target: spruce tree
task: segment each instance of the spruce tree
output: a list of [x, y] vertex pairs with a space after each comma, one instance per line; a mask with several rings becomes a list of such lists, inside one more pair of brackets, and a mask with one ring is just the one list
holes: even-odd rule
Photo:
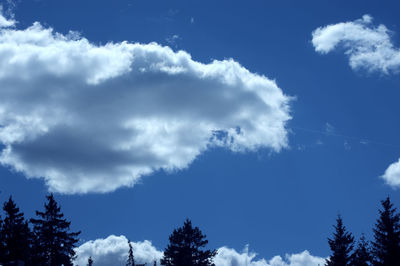
[[351, 250], [352, 252], [354, 239], [351, 233], [347, 231], [343, 223], [342, 219], [339, 214], [336, 220], [336, 224], [334, 227], [335, 231], [332, 239], [328, 238], [328, 243], [333, 254], [326, 260], [326, 266], [345, 266], [350, 265], [350, 261], [351, 259], [350, 254]]
[[135, 266], [135, 262], [133, 252], [132, 246], [130, 241], [128, 240], [129, 249], [127, 262], [126, 265], [127, 266]]
[[367, 241], [366, 240], [364, 235], [362, 235], [358, 243], [358, 245], [351, 257], [351, 261], [350, 265], [353, 266], [369, 266], [372, 261], [372, 257], [371, 255], [369, 246]]
[[374, 240], [372, 243], [373, 264], [377, 266], [396, 266], [400, 265], [400, 215], [399, 215], [391, 202], [388, 196], [385, 201], [381, 201], [382, 206], [382, 210], [378, 210], [380, 215], [375, 225], [374, 232]]
[[30, 263], [30, 261], [31, 232], [29, 228], [28, 223], [24, 218], [24, 215], [19, 209], [16, 205], [11, 196], [10, 196], [9, 200], [4, 203], [3, 208], [5, 216], [0, 232], [2, 245], [3, 249], [1, 263], [5, 264], [5, 265], [19, 262], [24, 262], [26, 265]]
[[61, 265], [68, 266], [73, 266], [72, 261], [75, 256], [74, 246], [75, 247], [78, 240], [78, 236], [81, 232], [69, 232], [70, 226], [70, 222], [65, 219], [60, 207], [59, 207], [52, 194], [47, 197], [47, 202], [44, 206], [44, 212], [36, 211], [37, 219], [31, 219], [31, 222], [34, 226], [33, 230], [35, 235], [35, 251], [37, 255], [36, 264], [40, 265], [57, 266]]
[[3, 221], [0, 215], [0, 265], [4, 262], [5, 256], [5, 252], [6, 252], [3, 239], [3, 234], [1, 233], [3, 226]]
[[214, 265], [213, 258], [216, 254], [216, 250], [203, 250], [208, 242], [198, 227], [192, 227], [191, 221], [187, 219], [182, 227], [175, 229], [169, 238], [169, 244], [164, 252], [164, 256], [161, 260], [161, 265], [174, 266], [207, 266]]
[[93, 259], [90, 257], [89, 256], [87, 266], [93, 266]]

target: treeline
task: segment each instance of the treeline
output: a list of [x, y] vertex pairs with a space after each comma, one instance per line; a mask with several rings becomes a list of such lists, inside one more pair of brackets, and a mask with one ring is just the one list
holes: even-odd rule
[[[36, 211], [36, 218], [26, 220], [23, 213], [19, 209], [11, 197], [3, 204], [4, 219], [0, 219], [0, 265], [53, 266], [67, 266], [72, 265], [76, 255], [74, 249], [78, 241], [79, 232], [70, 232], [70, 222], [66, 220], [52, 194], [46, 197], [43, 211]], [[340, 215], [336, 220], [332, 237], [327, 240], [332, 253], [326, 260], [325, 266], [400, 266], [400, 215], [391, 202], [389, 196], [381, 202], [382, 206], [379, 212], [379, 217], [373, 229], [374, 241], [367, 241], [363, 235], [356, 244], [353, 234], [347, 230]], [[213, 259], [218, 252], [215, 250], [209, 250], [204, 247], [209, 243], [198, 227], [193, 227], [191, 221], [187, 219], [182, 226], [174, 230], [169, 237], [169, 243], [160, 262], [161, 265], [174, 266], [214, 266]], [[126, 266], [140, 266], [136, 264], [131, 243], [128, 242], [129, 249], [126, 262]], [[96, 265], [90, 256], [86, 265]], [[156, 260], [153, 265], [157, 265]]]
[[381, 208], [379, 211], [379, 217], [373, 229], [374, 237], [374, 241], [367, 241], [363, 234], [356, 244], [353, 234], [347, 230], [343, 223], [342, 217], [339, 215], [334, 226], [334, 232], [332, 237], [327, 240], [332, 253], [330, 257], [326, 261], [326, 266], [367, 266], [371, 265], [376, 266], [400, 266], [400, 216], [396, 209], [391, 202], [389, 196], [385, 200], [381, 201]]
[[66, 266], [73, 265], [72, 261], [75, 256], [74, 248], [79, 239], [78, 238], [80, 232], [70, 232], [70, 222], [66, 220], [58, 204], [51, 193], [46, 199], [43, 211], [36, 211], [36, 217], [29, 220], [24, 219], [24, 214], [19, 209], [11, 197], [3, 204], [4, 218], [0, 218], [0, 265], [9, 266], [9, 265], [42, 266]]

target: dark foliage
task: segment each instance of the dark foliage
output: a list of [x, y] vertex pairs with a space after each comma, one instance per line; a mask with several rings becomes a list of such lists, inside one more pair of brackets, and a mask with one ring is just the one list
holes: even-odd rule
[[90, 257], [89, 256], [87, 266], [93, 266], [93, 259]]
[[37, 219], [31, 219], [31, 223], [34, 225], [33, 230], [35, 236], [34, 249], [36, 256], [35, 261], [36, 265], [41, 265], [56, 266], [63, 265], [65, 266], [72, 265], [72, 260], [76, 254], [73, 249], [78, 241], [78, 236], [81, 232], [68, 232], [70, 227], [70, 222], [63, 218], [65, 216], [61, 212], [61, 210], [54, 198], [52, 194], [46, 197], [48, 202], [44, 206], [45, 210], [44, 212], [36, 211]]
[[5, 248], [3, 239], [3, 235], [1, 231], [3, 227], [3, 221], [0, 215], [0, 263], [2, 263], [4, 259], [6, 251]]
[[4, 220], [2, 221], [0, 233], [0, 240], [2, 249], [1, 253], [0, 262], [6, 265], [20, 261], [28, 265], [30, 261], [30, 255], [31, 233], [29, 228], [28, 223], [24, 218], [24, 214], [18, 209], [11, 196], [8, 201], [4, 203], [3, 208], [5, 216]]
[[326, 266], [343, 266], [350, 265], [351, 258], [350, 254], [351, 250], [352, 252], [354, 239], [351, 233], [347, 231], [343, 223], [340, 214], [336, 220], [336, 224], [334, 227], [335, 231], [332, 239], [328, 238], [328, 241], [332, 254], [326, 261]]
[[358, 243], [358, 245], [353, 254], [351, 258], [351, 262], [350, 265], [353, 266], [369, 266], [372, 262], [372, 258], [370, 250], [368, 243], [365, 239], [365, 235], [362, 235]]
[[374, 259], [373, 264], [379, 266], [396, 266], [400, 265], [400, 217], [396, 210], [391, 202], [389, 196], [383, 201], [381, 202], [382, 206], [382, 210], [379, 210], [380, 216], [375, 225], [374, 232], [374, 237], [375, 239], [372, 243], [372, 252]]
[[208, 242], [198, 227], [193, 228], [191, 221], [187, 219], [182, 227], [175, 229], [169, 238], [169, 244], [164, 252], [164, 256], [161, 260], [161, 265], [174, 266], [203, 266], [214, 265], [212, 261], [214, 256], [216, 255], [216, 250], [203, 250]]
[[129, 248], [128, 257], [127, 261], [126, 266], [135, 266], [135, 262], [133, 252], [132, 245], [130, 241], [128, 241]]

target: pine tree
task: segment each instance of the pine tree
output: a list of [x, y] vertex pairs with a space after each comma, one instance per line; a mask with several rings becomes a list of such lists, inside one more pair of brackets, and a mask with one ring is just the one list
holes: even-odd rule
[[164, 256], [161, 260], [161, 265], [174, 266], [205, 266], [214, 265], [212, 261], [214, 256], [216, 255], [216, 251], [206, 250], [201, 250], [206, 246], [208, 242], [198, 227], [193, 228], [191, 221], [187, 219], [184, 223], [183, 227], [176, 229], [172, 233], [169, 238], [169, 243], [164, 253]]
[[133, 252], [132, 246], [130, 241], [128, 239], [129, 250], [128, 255], [128, 259], [126, 265], [127, 266], [135, 266], [135, 262]]
[[353, 266], [369, 266], [372, 261], [372, 257], [371, 255], [369, 246], [367, 241], [366, 240], [364, 235], [362, 235], [358, 243], [358, 245], [351, 257], [351, 261], [350, 265]]
[[336, 224], [334, 227], [335, 231], [332, 239], [328, 238], [328, 243], [333, 254], [326, 260], [326, 266], [345, 266], [350, 265], [350, 252], [352, 252], [354, 239], [351, 233], [347, 231], [343, 223], [340, 214], [336, 220]]
[[3, 235], [1, 232], [3, 227], [3, 221], [0, 215], [0, 266], [3, 262], [4, 264], [5, 256], [6, 252], [4, 244]]
[[74, 246], [78, 241], [78, 236], [81, 232], [68, 232], [70, 227], [70, 222], [63, 218], [65, 216], [61, 212], [61, 208], [59, 207], [52, 194], [47, 197], [47, 202], [44, 206], [45, 210], [44, 212], [36, 211], [36, 215], [40, 218], [36, 219], [31, 219], [31, 223], [34, 225], [35, 243], [35, 251], [37, 255], [35, 263], [39, 265], [57, 266], [61, 265], [68, 266], [73, 265], [72, 261], [75, 256]]
[[374, 237], [375, 239], [372, 243], [372, 252], [374, 259], [373, 264], [377, 266], [396, 266], [400, 265], [400, 215], [399, 215], [391, 202], [388, 196], [385, 201], [381, 201], [382, 207], [383, 209], [379, 211], [380, 216], [375, 225], [374, 232]]
[[24, 218], [24, 215], [19, 209], [14, 202], [11, 196], [10, 196], [9, 200], [3, 204], [3, 208], [5, 215], [4, 221], [3, 221], [0, 233], [3, 250], [2, 255], [3, 257], [1, 262], [5, 264], [18, 263], [16, 262], [21, 261], [28, 265], [30, 258], [30, 254], [29, 254], [31, 242], [31, 232], [29, 228], [28, 223]]
[[90, 257], [89, 256], [87, 266], [93, 266], [93, 259]]

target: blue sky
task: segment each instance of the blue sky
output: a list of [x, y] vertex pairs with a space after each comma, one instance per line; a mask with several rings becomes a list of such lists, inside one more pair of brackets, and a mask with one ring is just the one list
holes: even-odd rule
[[[54, 29], [40, 41], [15, 37], [1, 38], [1, 81], [4, 85], [0, 103], [0, 138], [3, 150], [0, 185], [0, 200], [5, 201], [11, 194], [29, 218], [41, 207], [50, 186], [75, 230], [82, 230], [82, 242], [107, 237], [112, 234], [125, 236], [133, 241], [151, 240], [153, 245], [161, 250], [167, 245], [168, 235], [188, 217], [206, 233], [212, 248], [227, 246], [240, 252], [246, 244], [261, 258], [268, 260], [276, 255], [295, 254], [308, 250], [313, 256], [329, 256], [328, 240], [337, 214], [341, 214], [346, 225], [358, 238], [363, 231], [370, 239], [380, 201], [389, 195], [396, 206], [400, 206], [400, 169], [394, 164], [391, 171], [384, 173], [400, 156], [400, 127], [398, 123], [400, 87], [400, 22], [398, 18], [399, 3], [394, 1], [241, 1], [77, 1], [77, 0], [3, 2], [3, 14], [7, 21], [18, 21], [14, 26], [1, 28], [8, 32], [21, 31], [23, 36], [37, 36], [49, 29]], [[28, 60], [23, 61], [24, 52], [16, 48], [21, 42], [43, 47], [42, 55], [34, 49]], [[6, 44], [14, 47], [15, 67], [6, 68]], [[111, 152], [105, 144], [116, 149], [122, 144], [129, 152]], [[131, 132], [118, 129], [122, 120]], [[92, 56], [93, 47], [104, 47]], [[165, 149], [159, 150], [152, 146], [153, 142]], [[135, 177], [131, 180], [127, 172], [132, 172]], [[65, 36], [57, 40], [56, 32]], [[36, 20], [41, 26], [31, 27]], [[88, 43], [78, 43], [83, 37]], [[186, 55], [174, 53], [184, 50]], [[13, 150], [6, 154], [7, 146]]]

